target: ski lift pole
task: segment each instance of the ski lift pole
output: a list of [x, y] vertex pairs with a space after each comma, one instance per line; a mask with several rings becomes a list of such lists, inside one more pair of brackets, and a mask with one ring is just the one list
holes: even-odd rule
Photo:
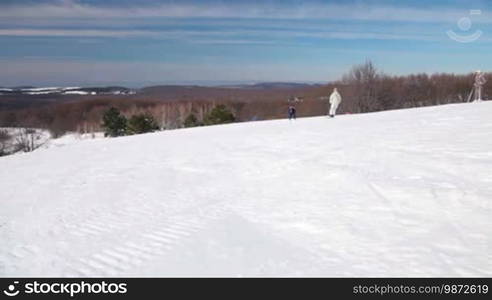
[[475, 88], [473, 87], [470, 92], [468, 98], [466, 102], [468, 103], [472, 101], [471, 100], [473, 96]]

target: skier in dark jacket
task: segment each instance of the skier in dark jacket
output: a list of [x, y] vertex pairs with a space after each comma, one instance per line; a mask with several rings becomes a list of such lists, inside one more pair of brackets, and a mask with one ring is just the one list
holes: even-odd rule
[[296, 110], [294, 106], [289, 106], [288, 110], [288, 114], [289, 120], [296, 119]]

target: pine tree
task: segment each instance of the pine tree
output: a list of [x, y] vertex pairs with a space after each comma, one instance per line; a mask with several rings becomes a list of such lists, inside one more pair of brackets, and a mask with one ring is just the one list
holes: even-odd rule
[[213, 125], [218, 124], [231, 123], [235, 121], [235, 116], [225, 105], [221, 104], [219, 105], [218, 105], [205, 117], [204, 122], [205, 125]]
[[188, 128], [189, 127], [194, 127], [202, 125], [200, 123], [194, 114], [190, 114], [185, 120], [184, 123], [184, 127]]
[[116, 107], [112, 107], [106, 111], [103, 116], [103, 122], [102, 126], [105, 131], [105, 136], [115, 137], [124, 135], [126, 133], [127, 125], [127, 120], [125, 116], [121, 115], [120, 111]]
[[157, 130], [159, 130], [159, 127], [153, 116], [149, 114], [137, 114], [139, 115], [134, 115], [129, 119], [127, 128], [127, 132], [130, 134], [138, 134], [150, 132]]

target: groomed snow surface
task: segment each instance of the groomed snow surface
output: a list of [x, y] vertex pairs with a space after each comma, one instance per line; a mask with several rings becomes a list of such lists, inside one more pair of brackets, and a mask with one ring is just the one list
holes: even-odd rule
[[355, 115], [337, 116], [334, 120], [324, 117], [256, 122], [169, 131], [121, 138], [85, 140], [24, 154], [0, 158], [0, 276], [492, 276], [492, 102], [483, 102]]

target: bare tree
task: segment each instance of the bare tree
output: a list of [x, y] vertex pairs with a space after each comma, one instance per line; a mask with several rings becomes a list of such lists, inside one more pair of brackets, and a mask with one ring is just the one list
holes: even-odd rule
[[20, 128], [15, 138], [16, 142], [15, 147], [17, 152], [18, 151], [31, 152], [42, 146], [43, 143], [41, 139], [42, 135], [38, 130], [30, 128]]
[[347, 85], [351, 86], [354, 90], [353, 96], [358, 112], [367, 112], [381, 109], [378, 100], [378, 94], [379, 80], [382, 75], [370, 60], [368, 60], [363, 64], [354, 66], [347, 75], [343, 76], [342, 82]]
[[11, 137], [7, 130], [0, 130], [0, 156], [3, 156], [9, 154], [7, 153], [8, 143], [11, 138]]

